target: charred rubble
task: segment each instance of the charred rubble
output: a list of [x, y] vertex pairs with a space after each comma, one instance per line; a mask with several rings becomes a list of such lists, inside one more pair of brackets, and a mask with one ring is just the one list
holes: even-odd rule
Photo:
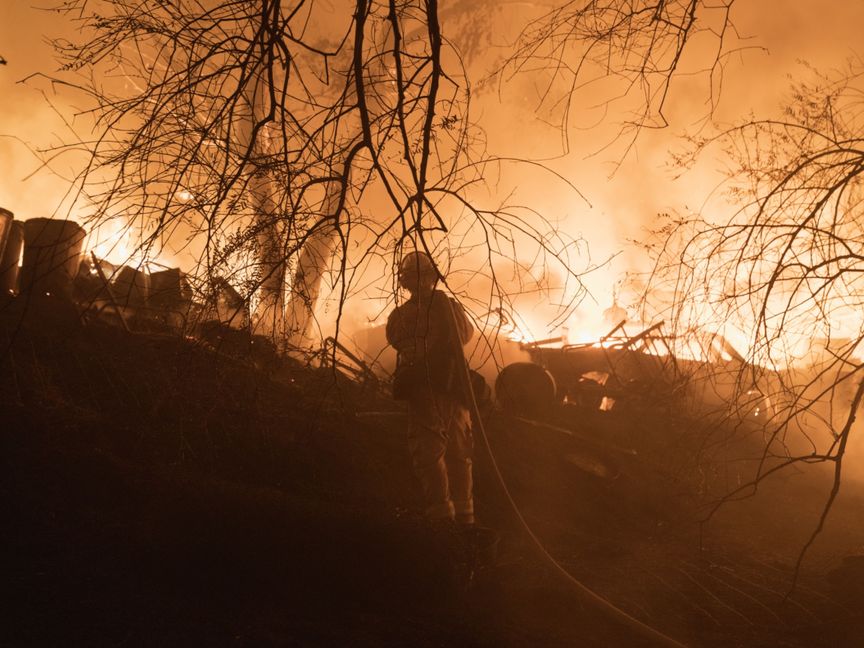
[[[651, 645], [584, 603], [541, 565], [516, 520], [503, 489], [563, 567], [619, 607], [690, 646], [854, 645], [862, 626], [854, 558], [836, 566], [830, 577], [807, 571], [793, 593], [786, 592], [788, 557], [747, 534], [747, 519], [732, 518], [717, 535], [704, 537], [697, 521], [704, 499], [730, 477], [686, 461], [699, 452], [694, 422], [717, 410], [723, 394], [712, 400], [692, 381], [700, 366], [674, 357], [659, 325], [629, 336], [620, 326], [595, 343], [575, 346], [549, 340], [525, 346], [533, 362], [512, 364], [499, 373], [483, 416], [490, 453], [477, 449], [478, 515], [489, 532], [431, 528], [423, 519], [405, 447], [404, 413], [363, 359], [331, 338], [308, 363], [280, 355], [268, 339], [250, 334], [242, 298], [218, 278], [199, 290], [177, 268], [147, 272], [80, 255], [83, 235], [75, 224], [36, 219], [6, 225], [0, 311], [2, 438], [3, 571], [13, 593], [1, 642], [13, 645], [101, 644], [396, 645]], [[719, 354], [731, 354], [722, 342], [714, 343]]]

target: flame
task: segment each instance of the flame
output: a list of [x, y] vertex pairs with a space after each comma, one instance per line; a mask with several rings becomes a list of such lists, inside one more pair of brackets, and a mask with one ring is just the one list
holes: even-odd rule
[[150, 272], [161, 269], [179, 265], [162, 251], [155, 253], [151, 250], [144, 249], [140, 244], [140, 238], [130, 224], [121, 219], [112, 219], [90, 227], [84, 247], [88, 254], [92, 252], [97, 258], [107, 261], [115, 266], [127, 265]]
[[506, 334], [506, 339], [509, 341], [521, 344], [529, 344], [536, 341], [536, 337], [529, 332], [519, 329], [514, 327], [511, 331]]
[[88, 251], [93, 253], [100, 259], [104, 259], [115, 265], [121, 265], [129, 262], [133, 255], [129, 248], [128, 237], [128, 227], [116, 220], [111, 220], [91, 229], [85, 246]]

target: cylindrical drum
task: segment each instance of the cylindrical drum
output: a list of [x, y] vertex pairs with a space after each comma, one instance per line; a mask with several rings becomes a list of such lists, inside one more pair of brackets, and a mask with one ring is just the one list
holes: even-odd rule
[[556, 384], [552, 375], [545, 369], [537, 364], [526, 362], [515, 362], [503, 368], [496, 380], [495, 387], [496, 398], [504, 411], [513, 416], [541, 419], [554, 411], [557, 405]]
[[146, 305], [150, 292], [150, 275], [136, 268], [129, 266], [124, 266], [117, 272], [113, 283], [114, 295], [117, 299], [119, 303], [125, 306], [142, 307]]
[[23, 225], [21, 221], [10, 220], [3, 247], [3, 252], [0, 256], [0, 294], [11, 294], [17, 292], [19, 271], [19, 263], [23, 242]]
[[85, 230], [78, 224], [67, 220], [35, 218], [24, 221], [24, 250], [20, 284], [20, 293], [49, 294], [71, 298], [72, 282], [78, 272], [81, 252], [85, 236]]
[[2, 258], [8, 236], [14, 217], [13, 213], [3, 208], [0, 208], [0, 258]]

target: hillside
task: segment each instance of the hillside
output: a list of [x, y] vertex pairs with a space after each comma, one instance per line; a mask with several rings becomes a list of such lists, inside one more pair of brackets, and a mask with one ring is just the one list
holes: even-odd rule
[[[188, 645], [635, 646], [651, 644], [587, 602], [544, 565], [516, 521], [485, 453], [477, 449], [478, 515], [487, 532], [432, 528], [421, 518], [398, 406], [371, 385], [358, 384], [340, 373], [280, 359], [266, 350], [155, 334], [130, 333], [101, 323], [82, 324], [73, 306], [52, 300], [9, 301], [0, 308], [2, 444], [3, 571], [10, 595], [0, 645]], [[793, 518], [777, 513], [809, 484], [782, 483], [765, 499], [731, 510], [700, 537], [698, 496], [634, 458], [617, 479], [603, 479], [560, 461], [560, 440], [516, 425], [495, 411], [486, 420], [492, 449], [521, 512], [553, 556], [573, 575], [631, 615], [692, 646], [853, 646], [862, 629], [861, 588], [835, 568], [854, 545], [861, 499], [847, 499], [836, 516], [849, 521], [820, 546], [819, 559], [806, 564], [797, 590], [785, 600], [796, 544], [817, 505], [801, 504]], [[687, 422], [655, 417], [633, 422], [631, 433], [683, 429]]]

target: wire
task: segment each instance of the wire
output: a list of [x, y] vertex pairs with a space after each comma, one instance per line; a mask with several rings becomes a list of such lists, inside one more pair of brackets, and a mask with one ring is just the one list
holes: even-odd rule
[[[662, 645], [678, 648], [687, 648], [684, 644], [639, 620], [632, 616], [586, 586], [566, 570], [548, 551], [527, 523], [507, 486], [490, 445], [471, 383], [470, 369], [457, 333], [457, 351], [464, 376], [473, 417], [480, 432], [480, 436], [498, 482], [519, 524], [544, 562], [573, 589], [585, 599], [605, 612], [611, 617], [620, 621], [640, 634]], [[452, 298], [447, 297], [453, 328], [458, 332], [458, 324]]]

